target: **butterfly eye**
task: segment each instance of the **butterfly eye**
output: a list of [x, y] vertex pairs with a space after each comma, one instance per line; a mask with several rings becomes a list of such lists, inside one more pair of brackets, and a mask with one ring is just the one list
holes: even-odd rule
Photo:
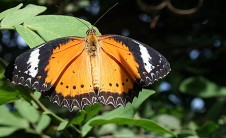
[[87, 35], [90, 34], [90, 30], [91, 31], [89, 28], [86, 32]]
[[95, 35], [96, 34], [96, 30], [92, 29], [92, 31]]
[[96, 34], [96, 32], [92, 27], [90, 30], [89, 28], [86, 32], [87, 35], [92, 34]]

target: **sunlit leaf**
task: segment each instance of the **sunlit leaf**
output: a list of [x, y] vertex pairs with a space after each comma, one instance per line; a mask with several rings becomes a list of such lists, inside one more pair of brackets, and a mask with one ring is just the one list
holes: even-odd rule
[[169, 134], [173, 136], [177, 136], [174, 133], [167, 129], [150, 120], [144, 119], [139, 119], [123, 118], [115, 118], [113, 119], [108, 120], [104, 119], [95, 120], [90, 123], [91, 126], [95, 126], [99, 125], [110, 124], [124, 125], [129, 125], [138, 126], [143, 128], [151, 132], [158, 132], [165, 133]]
[[18, 100], [15, 102], [15, 106], [17, 110], [20, 114], [22, 116], [26, 119], [32, 123], [36, 123], [38, 120], [40, 116], [40, 114], [31, 104], [24, 100]]
[[[31, 18], [23, 24], [30, 29], [37, 31], [39, 35], [47, 41], [62, 37], [71, 36], [78, 36], [82, 37], [87, 36], [86, 31], [93, 26], [88, 22], [84, 20], [76, 18], [69, 16], [51, 15], [43, 15], [39, 16], [36, 16]], [[97, 34], [99, 34], [98, 30], [97, 29]]]
[[23, 6], [23, 4], [19, 4], [19, 5], [13, 8], [8, 9], [0, 13], [0, 20], [9, 15], [15, 12]]
[[45, 42], [42, 38], [33, 31], [26, 27], [21, 25], [16, 25], [14, 26], [16, 30], [25, 41], [29, 46], [31, 48], [32, 48], [41, 44]]
[[41, 117], [38, 122], [36, 126], [36, 130], [39, 134], [40, 133], [47, 127], [48, 127], [49, 123], [50, 125], [51, 120], [49, 116], [45, 114], [42, 114]]
[[68, 121], [64, 120], [64, 122], [63, 120], [57, 128], [58, 131], [63, 130], [67, 127], [68, 123]]
[[0, 126], [0, 137], [5, 137], [10, 135], [19, 129], [21, 128], [11, 127], [6, 127]]
[[28, 121], [15, 115], [7, 109], [5, 105], [1, 105], [0, 108], [0, 125], [2, 125], [18, 128], [29, 128], [29, 123], [27, 122]]
[[10, 28], [11, 28], [15, 25], [18, 25], [22, 23], [28, 19], [39, 14], [40, 13], [41, 13], [46, 10], [46, 7], [42, 6], [38, 6], [31, 4], [28, 5], [22, 9], [20, 9], [7, 16], [3, 19], [1, 23], [1, 27]]

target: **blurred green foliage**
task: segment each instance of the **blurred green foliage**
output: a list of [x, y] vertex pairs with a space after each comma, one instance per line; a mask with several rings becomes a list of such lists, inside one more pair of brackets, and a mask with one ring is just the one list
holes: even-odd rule
[[[155, 83], [151, 89], [158, 91], [153, 95], [153, 91], [145, 90], [139, 94], [139, 98], [134, 100], [133, 104], [127, 104], [126, 108], [121, 107], [113, 110], [108, 110], [109, 107], [104, 107], [100, 104], [86, 107], [86, 109], [80, 112], [77, 110], [71, 113], [65, 108], [60, 108], [56, 105], [49, 102], [47, 98], [41, 97], [40, 93], [19, 86], [15, 87], [4, 78], [4, 65], [28, 48], [18, 48], [16, 42], [18, 35], [13, 30], [17, 31], [31, 48], [45, 41], [60, 37], [72, 35], [81, 36], [85, 36], [87, 27], [71, 17], [58, 15], [74, 14], [73, 16], [89, 20], [93, 24], [100, 16], [117, 1], [112, 0], [107, 2], [102, 0], [58, 1], [51, 0], [23, 1], [24, 6], [14, 0], [5, 0], [0, 2], [0, 7], [1, 11], [8, 10], [0, 14], [1, 26], [0, 63], [0, 137], [51, 137], [104, 136], [108, 135], [134, 137], [142, 136], [165, 137], [173, 137], [175, 133], [179, 138], [199, 137], [226, 138], [226, 117], [224, 108], [226, 104], [226, 75], [225, 70], [226, 48], [225, 29], [226, 19], [224, 16], [226, 2], [223, 1], [205, 0], [195, 13], [183, 15], [174, 13], [168, 7], [157, 11], [143, 9], [139, 6], [138, 1], [129, 1], [131, 0], [120, 1], [118, 5], [101, 20], [96, 25], [102, 34], [113, 33], [126, 35], [148, 44], [167, 57], [171, 64], [172, 70], [170, 74], [162, 81]], [[191, 9], [197, 5], [198, 0], [183, 0], [170, 2], [176, 7], [182, 9]], [[161, 1], [147, 1], [143, 0], [146, 5], [158, 5]], [[89, 26], [90, 23], [83, 21]], [[36, 5], [27, 5], [32, 3]]]

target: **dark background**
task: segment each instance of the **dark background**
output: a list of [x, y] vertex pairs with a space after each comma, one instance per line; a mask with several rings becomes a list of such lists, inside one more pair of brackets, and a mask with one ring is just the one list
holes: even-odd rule
[[[92, 0], [88, 1], [70, 0], [48, 0], [44, 1], [26, 0], [2, 0], [0, 3], [0, 12], [9, 8], [14, 7], [20, 3], [28, 4], [32, 3], [49, 7], [43, 14], [53, 14], [72, 15], [86, 20], [93, 23], [114, 4], [118, 1], [118, 5], [110, 11], [95, 25], [102, 34], [120, 34], [133, 38], [149, 45], [161, 53], [167, 58], [171, 65], [172, 70], [168, 76], [163, 80], [155, 83], [152, 88], [158, 92], [148, 100], [146, 104], [151, 104], [151, 112], [139, 111], [146, 117], [158, 118], [162, 114], [166, 114], [175, 119], [179, 122], [179, 126], [171, 129], [178, 129], [182, 135], [182, 130], [192, 130], [191, 123], [193, 123], [197, 126], [194, 130], [198, 136], [213, 137], [226, 137], [225, 126], [226, 120], [225, 111], [226, 94], [225, 90], [226, 80], [226, 26], [226, 2], [222, 0], [217, 1], [213, 0], [171, 0], [171, 4], [176, 8], [183, 10], [188, 10], [193, 8], [197, 8], [197, 12], [183, 14], [180, 11], [176, 13], [167, 7], [157, 10], [140, 8], [145, 7], [155, 6], [163, 2], [160, 0], [143, 0], [142, 6], [138, 4], [138, 0], [125, 0], [121, 1], [111, 0]], [[8, 62], [24, 51], [29, 48], [18, 42], [18, 34], [13, 31], [2, 30], [0, 34], [0, 57]], [[223, 94], [219, 91], [224, 89]], [[198, 7], [198, 3], [201, 3]]]

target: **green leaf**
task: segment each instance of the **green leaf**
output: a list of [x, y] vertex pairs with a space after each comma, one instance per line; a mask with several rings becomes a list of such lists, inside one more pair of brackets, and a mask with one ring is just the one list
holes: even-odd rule
[[18, 90], [9, 89], [5, 89], [1, 88], [0, 91], [0, 105], [10, 102], [11, 102], [20, 98], [20, 94], [19, 94]]
[[81, 125], [80, 126], [85, 122], [89, 120], [91, 118], [98, 113], [102, 106], [102, 104], [99, 103], [89, 106], [86, 107], [85, 110], [81, 110], [76, 117], [75, 117], [68, 123], [66, 127], [67, 127], [73, 124], [77, 125]]
[[31, 104], [24, 100], [18, 100], [15, 102], [15, 106], [17, 110], [20, 114], [22, 116], [26, 119], [32, 123], [36, 123], [38, 120], [40, 116], [39, 112], [34, 108]]
[[101, 117], [102, 118], [107, 119], [111, 119], [119, 117], [120, 118], [133, 118], [133, 117], [135, 114], [137, 110], [144, 101], [153, 94], [156, 92], [149, 90], [145, 89], [144, 88], [140, 94], [139, 94], [138, 98], [135, 98], [132, 103], [133, 104], [129, 103], [128, 103], [124, 109], [122, 106], [114, 110], [104, 113]]
[[166, 114], [160, 114], [162, 115], [158, 115], [156, 119], [157, 122], [163, 126], [171, 130], [179, 130], [181, 129], [180, 120], [178, 119], [174, 116]]
[[0, 106], [0, 125], [11, 126], [11, 127], [20, 128], [29, 128], [29, 123], [25, 120], [21, 118], [16, 116], [9, 111], [6, 107], [7, 106], [4, 105]]
[[202, 137], [207, 137], [214, 133], [214, 131], [216, 131], [220, 126], [216, 123], [212, 121], [209, 121], [205, 123], [198, 131], [199, 136]]
[[84, 121], [85, 122], [89, 120], [98, 113], [103, 106], [101, 103], [97, 103], [91, 106], [86, 106], [85, 110], [86, 112], [86, 117]]
[[39, 134], [40, 133], [46, 128], [47, 128], [51, 121], [50, 117], [48, 115], [44, 114], [42, 114], [40, 119], [39, 120], [37, 125], [36, 126], [36, 130]]
[[15, 12], [23, 6], [23, 4], [19, 4], [19, 5], [13, 8], [8, 9], [0, 13], [0, 20], [1, 20], [5, 17]]
[[123, 118], [116, 118], [108, 120], [104, 119], [101, 119], [92, 121], [90, 124], [92, 126], [102, 125], [107, 124], [113, 123], [119, 125], [132, 125], [136, 126], [141, 127], [151, 132], [159, 132], [169, 134], [176, 137], [176, 135], [174, 133], [167, 129], [161, 126], [150, 120], [144, 119], [139, 119]]
[[[78, 36], [82, 37], [87, 36], [86, 31], [88, 30], [87, 26], [90, 28], [93, 26], [88, 22], [84, 20], [75, 18], [70, 16], [51, 15], [41, 15], [43, 16], [38, 16], [30, 18], [29, 20], [24, 23], [25, 26], [32, 30], [36, 31], [41, 37], [47, 41], [62, 37], [71, 36]], [[100, 34], [97, 29], [97, 34]]]
[[13, 28], [13, 26], [18, 25], [22, 23], [28, 19], [39, 14], [40, 13], [41, 13], [46, 10], [46, 7], [42, 6], [38, 6], [31, 4], [28, 5], [22, 9], [20, 9], [13, 13], [7, 16], [3, 19], [1, 23], [1, 27], [8, 28], [14, 29]]
[[67, 127], [68, 123], [68, 121], [64, 120], [64, 122], [63, 120], [57, 128], [58, 131], [63, 130]]
[[26, 100], [26, 101], [31, 103], [32, 102], [32, 98], [30, 94], [32, 91], [32, 90], [26, 87], [20, 85], [16, 85], [16, 87], [15, 87], [19, 92], [21, 97]]
[[40, 99], [42, 95], [42, 93], [37, 91], [36, 90], [33, 94], [36, 99]]
[[125, 108], [121, 107], [118, 108], [114, 110], [107, 112], [106, 111], [103, 115], [97, 116], [89, 120], [86, 124], [82, 126], [82, 136], [86, 136], [88, 132], [92, 129], [92, 125], [91, 127], [90, 124], [91, 122], [96, 120], [103, 119], [108, 120], [118, 118], [133, 118], [133, 117], [136, 112], [136, 111], [143, 102], [149, 97], [153, 94], [154, 94], [154, 91], [149, 90], [145, 89], [144, 88], [140, 94], [139, 94], [138, 98], [135, 98], [132, 103], [128, 103]]
[[10, 135], [19, 129], [20, 128], [10, 127], [0, 127], [0, 137], [5, 137]]
[[68, 124], [71, 125], [69, 124], [81, 125], [83, 121], [84, 121], [86, 116], [86, 112], [83, 110], [82, 109], [74, 119], [73, 117], [73, 120]]
[[42, 38], [33, 31], [26, 27], [21, 25], [16, 25], [14, 26], [16, 30], [25, 41], [29, 46], [31, 48], [32, 48], [41, 44], [45, 42]]
[[226, 96], [226, 87], [219, 86], [215, 83], [210, 81], [207, 79], [203, 77], [190, 77], [182, 82], [179, 88], [181, 92], [189, 94], [200, 97], [204, 98], [217, 97]]

